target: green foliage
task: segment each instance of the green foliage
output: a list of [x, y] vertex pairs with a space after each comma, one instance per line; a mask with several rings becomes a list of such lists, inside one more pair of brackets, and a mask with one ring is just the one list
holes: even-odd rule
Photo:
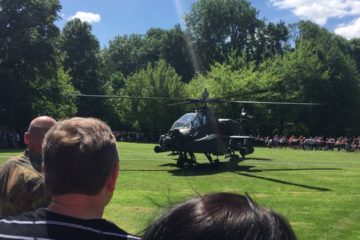
[[150, 45], [157, 56], [156, 60], [163, 59], [170, 65], [174, 68], [177, 73], [182, 77], [182, 82], [189, 82], [194, 75], [194, 68], [193, 63], [191, 57], [191, 52], [189, 48], [190, 41], [186, 35], [181, 29], [180, 25], [178, 24], [171, 29], [167, 31], [158, 29], [151, 29], [147, 32], [146, 36], [146, 40]]
[[250, 2], [246, 0], [201, 0], [194, 3], [189, 13], [184, 17], [189, 31], [195, 40], [195, 46], [200, 59], [201, 63], [203, 69], [208, 69], [211, 64], [215, 62], [223, 62], [226, 56], [230, 51], [234, 50], [238, 53], [241, 53], [244, 49], [248, 54], [251, 48], [248, 39], [255, 39], [256, 28], [261, 25], [261, 21], [257, 19], [257, 12], [255, 8], [251, 7]]
[[59, 29], [55, 26], [54, 22], [58, 17], [57, 13], [61, 8], [58, 0], [39, 0], [35, 1], [21, 0], [1, 0], [0, 5], [0, 92], [0, 123], [19, 129], [23, 129], [28, 124], [30, 119], [39, 114], [54, 114], [54, 116], [64, 116], [73, 113], [75, 108], [73, 104], [62, 99], [62, 95], [67, 89], [71, 87], [67, 81], [67, 75], [60, 69], [59, 53], [57, 47], [59, 33]]
[[61, 68], [56, 72], [56, 74], [53, 78], [46, 81], [32, 81], [31, 84], [34, 90], [36, 89], [37, 94], [33, 96], [32, 103], [32, 108], [36, 110], [37, 112], [34, 111], [34, 115], [39, 115], [43, 114], [47, 115], [52, 116], [57, 119], [66, 118], [75, 115], [76, 111], [77, 111], [74, 99], [67, 97], [67, 95], [75, 92], [75, 89], [72, 85], [70, 81], [71, 79], [68, 73]]
[[[128, 77], [125, 82], [125, 86], [120, 93], [124, 96], [147, 97], [179, 98], [183, 96], [183, 84], [180, 80], [180, 76], [175, 71], [175, 70], [164, 61], [162, 60], [153, 65], [149, 64], [146, 68]], [[134, 128], [139, 129], [152, 134], [155, 136], [168, 130], [172, 122], [178, 117], [182, 110], [176, 107], [167, 106], [165, 102], [152, 101], [134, 100], [124, 99], [121, 104], [121, 109], [123, 113], [122, 119], [130, 126]]]
[[[289, 52], [283, 56], [278, 56], [260, 65], [259, 71], [266, 75], [269, 92], [262, 95], [264, 99], [275, 101], [294, 102], [309, 102], [324, 103], [324, 98], [323, 87], [326, 83], [329, 75], [317, 55], [313, 47], [305, 41], [299, 44], [293, 52]], [[269, 117], [273, 119], [275, 126], [272, 127], [279, 130], [279, 133], [294, 134], [321, 134], [322, 129], [317, 128], [322, 125], [318, 117], [321, 110], [322, 106], [317, 107], [301, 106], [267, 106], [271, 114]], [[297, 128], [292, 130], [292, 132], [287, 132], [285, 128], [287, 123], [294, 124]], [[306, 125], [308, 128], [303, 129]]]
[[[101, 73], [101, 64], [99, 43], [95, 36], [91, 32], [91, 25], [78, 19], [75, 19], [70, 21], [64, 26], [61, 38], [61, 49], [64, 55], [64, 69], [70, 73], [71, 81], [77, 91], [83, 94], [104, 94], [105, 92], [104, 88], [105, 80]], [[106, 116], [106, 103], [97, 99], [81, 98], [77, 100], [78, 110], [78, 115], [85, 116], [89, 116], [103, 118]]]
[[251, 39], [251, 47], [249, 51], [250, 53], [249, 59], [250, 58], [258, 64], [262, 63], [261, 62], [278, 54], [282, 55], [287, 50], [288, 46], [289, 31], [287, 26], [281, 20], [278, 24], [268, 23], [265, 27], [265, 24], [260, 24], [256, 31], [255, 37]]
[[357, 69], [359, 73], [360, 71], [360, 38], [356, 38], [351, 40], [350, 41], [350, 45], [351, 49], [350, 53], [355, 61], [357, 65]]
[[146, 67], [147, 63], [152, 60], [151, 57], [151, 51], [150, 47], [146, 44], [142, 35], [136, 34], [132, 34], [130, 35], [118, 36], [113, 40], [109, 41], [109, 46], [103, 50], [103, 54], [107, 71], [111, 74], [114, 72], [120, 72], [126, 76], [131, 74], [142, 68]]
[[118, 36], [113, 40], [109, 42], [109, 46], [103, 51], [106, 66], [109, 73], [120, 72], [126, 76], [130, 75], [141, 69], [146, 67], [148, 63], [154, 63], [162, 59], [172, 66], [181, 77], [184, 82], [189, 82], [194, 73], [189, 50], [185, 34], [181, 30], [180, 25], [176, 25], [175, 27], [169, 30], [164, 30], [156, 28], [149, 29], [145, 35], [133, 34], [132, 35]]
[[297, 39], [298, 43], [302, 41], [308, 41], [312, 45], [324, 67], [324, 71], [328, 71], [328, 78], [326, 82], [320, 86], [322, 93], [322, 101], [325, 105], [319, 112], [319, 121], [323, 125], [322, 129], [325, 133], [334, 134], [358, 134], [360, 131], [358, 124], [358, 120], [360, 117], [360, 101], [359, 97], [360, 93], [359, 84], [360, 86], [360, 76], [357, 67], [351, 45], [348, 41], [310, 22], [300, 22], [298, 26], [299, 30], [299, 35]]
[[99, 70], [100, 62], [98, 54], [100, 49], [98, 40], [95, 37], [91, 32], [91, 26], [88, 22], [83, 22], [79, 19], [75, 19], [68, 22], [64, 27], [62, 33], [61, 49], [64, 54], [64, 66], [65, 70], [69, 71], [74, 87], [81, 92], [89, 94], [97, 94], [102, 93], [103, 82], [99, 78]]
[[[214, 97], [230, 96], [237, 95], [239, 100], [283, 101], [298, 102], [323, 102], [322, 88], [320, 87], [326, 80], [328, 76], [315, 52], [309, 44], [303, 43], [294, 51], [284, 54], [284, 57], [279, 55], [265, 62], [258, 66], [253, 62], [246, 63], [245, 55], [238, 57], [230, 55], [224, 64], [218, 64], [213, 65], [208, 73], [200, 75], [191, 82], [187, 87], [188, 95], [194, 96], [199, 95], [205, 86]], [[247, 123], [252, 129], [252, 133], [271, 134], [271, 131], [276, 128], [282, 133], [286, 122], [295, 122], [297, 126], [317, 125], [310, 121], [316, 114], [316, 109], [305, 107], [296, 107], [256, 105], [236, 106], [232, 104], [213, 106], [217, 113], [221, 116], [231, 117], [236, 119], [240, 119], [240, 111], [242, 107], [246, 107], [246, 110], [256, 117]], [[301, 131], [305, 130], [301, 127]]]

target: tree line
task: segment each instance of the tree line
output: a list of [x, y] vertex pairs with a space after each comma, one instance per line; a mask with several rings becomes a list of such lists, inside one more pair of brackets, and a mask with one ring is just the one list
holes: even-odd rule
[[239, 119], [243, 107], [254, 117], [244, 122], [252, 134], [263, 134], [352, 135], [360, 135], [360, 93], [359, 89], [360, 55], [360, 39], [347, 40], [309, 21], [303, 21], [290, 25], [283, 22], [272, 23], [258, 17], [258, 12], [248, 0], [199, 0], [192, 5], [191, 9], [184, 17], [186, 27], [181, 27], [179, 23], [170, 29], [151, 28], [144, 34], [119, 35], [110, 40], [106, 47], [101, 48], [99, 42], [92, 32], [91, 25], [78, 19], [69, 20], [61, 31], [55, 24], [62, 6], [58, 0], [0, 0], [0, 125], [22, 130], [34, 116], [46, 114], [59, 119], [76, 115], [97, 117], [106, 121], [115, 129], [124, 129], [142, 131], [156, 136], [170, 128], [172, 122], [185, 112], [194, 110], [196, 106], [169, 106], [168, 102], [121, 99], [77, 98], [74, 94], [118, 95], [123, 96], [177, 98], [200, 97], [205, 87], [213, 98], [238, 94], [240, 100], [315, 102], [324, 104], [317, 107], [265, 105], [244, 105], [224, 104], [212, 106], [218, 116]]

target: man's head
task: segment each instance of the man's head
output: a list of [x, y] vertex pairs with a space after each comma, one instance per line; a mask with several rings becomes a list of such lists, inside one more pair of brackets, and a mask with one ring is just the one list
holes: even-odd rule
[[45, 136], [45, 135], [50, 128], [55, 125], [56, 121], [52, 118], [48, 116], [41, 116], [32, 120], [30, 124], [27, 132], [25, 132], [24, 137], [24, 141], [31, 153], [41, 154], [42, 148], [42, 143]]
[[97, 119], [91, 118], [81, 118], [77, 117], [58, 122], [47, 134], [44, 140], [43, 147], [43, 154], [45, 174], [45, 185], [52, 196], [70, 194], [81, 194], [93, 196], [98, 194], [106, 187], [111, 193], [114, 189], [118, 171], [118, 165], [119, 159], [116, 144], [116, 140], [109, 126]]
[[50, 128], [55, 125], [56, 121], [52, 118], [47, 116], [41, 116], [32, 120], [30, 124], [27, 132], [25, 132], [24, 137], [24, 143], [27, 145], [28, 153], [30, 157], [30, 161], [35, 170], [39, 172], [41, 171], [42, 162], [42, 158], [41, 154], [42, 150], [42, 143], [44, 139], [45, 135]]

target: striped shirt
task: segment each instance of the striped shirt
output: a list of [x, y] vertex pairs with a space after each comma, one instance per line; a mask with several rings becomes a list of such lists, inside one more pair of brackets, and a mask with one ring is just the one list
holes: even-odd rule
[[131, 235], [119, 228], [115, 224], [103, 219], [95, 219], [87, 220], [79, 219], [59, 214], [53, 213], [43, 208], [42, 208], [35, 211], [26, 213], [15, 217], [11, 217], [0, 219], [0, 239], [41, 240], [73, 240], [77, 239], [82, 240], [93, 240], [97, 239], [106, 240], [139, 240], [140, 238]]

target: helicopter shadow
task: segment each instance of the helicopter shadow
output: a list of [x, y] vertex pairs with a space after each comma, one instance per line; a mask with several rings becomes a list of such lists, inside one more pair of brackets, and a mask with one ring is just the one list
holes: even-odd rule
[[[247, 165], [236, 165], [230, 162], [220, 162], [215, 168], [208, 164], [199, 164], [196, 166], [189, 168], [181, 169], [177, 169], [167, 170], [174, 176], [180, 176], [184, 177], [191, 176], [201, 176], [218, 174], [226, 172], [230, 172], [240, 176], [252, 178], [260, 180], [268, 181], [280, 184], [288, 185], [324, 192], [332, 190], [328, 188], [314, 186], [292, 182], [274, 178], [256, 175], [254, 173], [268, 172], [275, 171], [334, 171], [343, 170], [338, 168], [306, 168], [272, 169], [256, 169], [255, 166]], [[166, 166], [176, 166], [176, 164], [169, 164]]]
[[274, 160], [269, 158], [265, 158], [251, 157], [246, 157], [246, 159], [244, 160], [249, 161], [253, 160], [260, 161], [272, 161]]
[[176, 169], [174, 169], [168, 170], [168, 172], [175, 176], [201, 176], [218, 174], [226, 172], [241, 171], [249, 172], [252, 168], [256, 166], [241, 165], [237, 165], [237, 161], [236, 163], [230, 162], [219, 162], [215, 167], [207, 163], [195, 164], [197, 165], [187, 168], [178, 168], [176, 164], [165, 164], [160, 166], [169, 166], [176, 167]]

